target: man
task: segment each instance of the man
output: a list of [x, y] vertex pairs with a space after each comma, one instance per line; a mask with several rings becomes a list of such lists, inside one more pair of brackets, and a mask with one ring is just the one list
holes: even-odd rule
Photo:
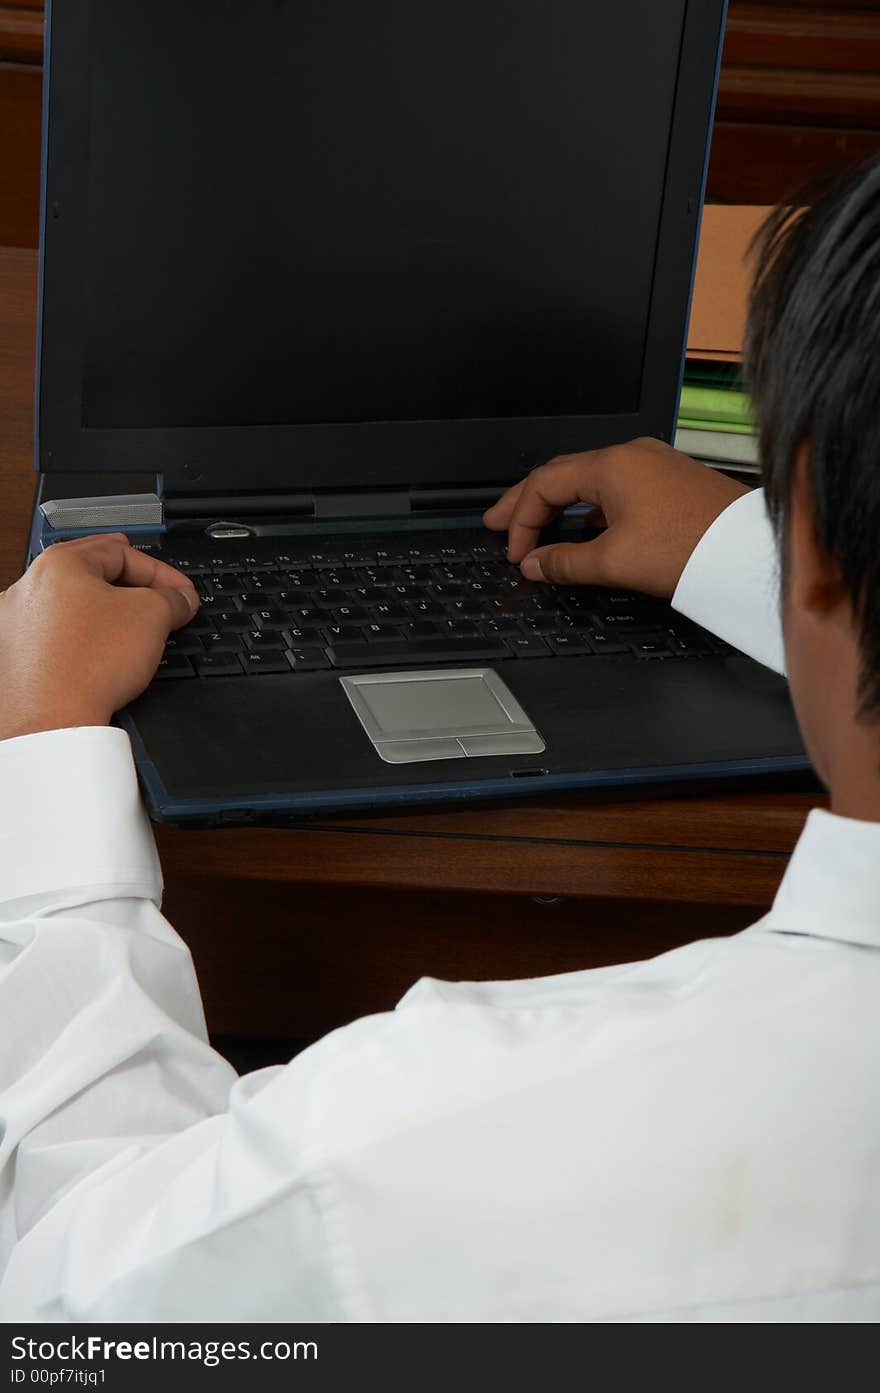
[[[239, 1078], [206, 1044], [199, 996], [187, 951], [159, 912], [161, 878], [124, 734], [105, 722], [148, 682], [169, 630], [186, 623], [197, 601], [186, 579], [110, 536], [53, 547], [1, 601], [0, 853], [2, 1213], [0, 1312], [9, 1320], [152, 1320], [860, 1320], [880, 1317], [880, 389], [880, 161], [834, 186], [798, 221], [779, 213], [766, 233], [750, 318], [749, 367], [760, 418], [767, 502], [781, 551], [785, 660], [801, 726], [833, 810], [812, 812], [769, 915], [736, 938], [701, 941], [648, 962], [524, 983], [416, 984], [397, 1010], [339, 1030], [283, 1067]], [[509, 555], [529, 576], [641, 586], [770, 664], [781, 665], [773, 535], [763, 500], [653, 441], [553, 462], [502, 498], [486, 522], [509, 531]], [[592, 543], [533, 549], [543, 522], [577, 498], [598, 504], [609, 526]]]

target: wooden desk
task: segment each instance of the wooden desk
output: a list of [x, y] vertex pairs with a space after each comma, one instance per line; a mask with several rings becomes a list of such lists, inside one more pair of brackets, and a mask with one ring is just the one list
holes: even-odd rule
[[[639, 958], [707, 934], [732, 932], [750, 922], [769, 905], [813, 797], [803, 794], [751, 792], [708, 796], [616, 797], [605, 795], [407, 815], [328, 819], [302, 829], [193, 832], [159, 828], [158, 841], [166, 876], [166, 912], [194, 949], [211, 1028], [218, 1032], [312, 1037], [363, 1012], [385, 1009], [420, 975], [475, 978], [535, 975]], [[20, 574], [33, 485], [32, 410], [36, 277], [33, 251], [0, 250], [0, 587]]]

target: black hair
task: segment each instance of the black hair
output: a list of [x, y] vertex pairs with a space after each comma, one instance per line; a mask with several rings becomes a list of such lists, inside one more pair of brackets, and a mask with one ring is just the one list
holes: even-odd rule
[[859, 715], [880, 712], [880, 156], [853, 169], [814, 180], [771, 213], [751, 244], [756, 263], [746, 329], [745, 378], [755, 406], [767, 506], [784, 554], [796, 451], [805, 440], [810, 446], [810, 483], [816, 533], [827, 555], [836, 562], [849, 595], [858, 629], [861, 660]]

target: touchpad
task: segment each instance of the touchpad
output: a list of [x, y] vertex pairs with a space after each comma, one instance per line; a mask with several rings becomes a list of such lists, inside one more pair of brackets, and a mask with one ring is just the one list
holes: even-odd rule
[[382, 760], [393, 763], [543, 752], [545, 743], [527, 714], [495, 671], [486, 669], [377, 672], [338, 679], [363, 727]]

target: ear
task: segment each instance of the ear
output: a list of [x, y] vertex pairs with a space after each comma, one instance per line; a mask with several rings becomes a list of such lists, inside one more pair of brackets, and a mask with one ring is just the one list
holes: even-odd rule
[[805, 440], [798, 448], [794, 464], [791, 504], [789, 513], [787, 582], [789, 603], [795, 608], [818, 616], [836, 610], [847, 603], [848, 597], [836, 562], [827, 555], [820, 541], [815, 527], [810, 465], [810, 444]]

